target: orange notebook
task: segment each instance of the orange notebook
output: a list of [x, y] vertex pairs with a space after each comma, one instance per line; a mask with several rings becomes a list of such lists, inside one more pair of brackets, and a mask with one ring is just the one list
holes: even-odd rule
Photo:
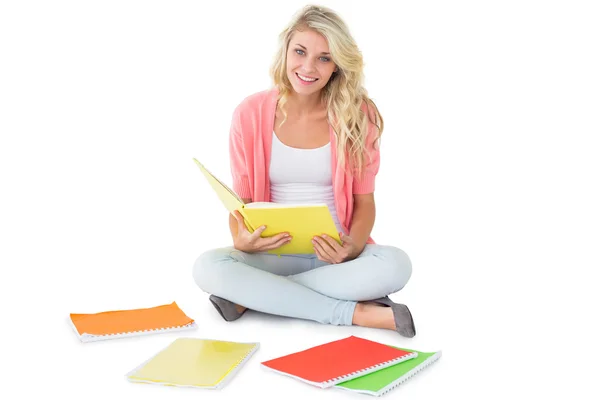
[[265, 367], [273, 371], [322, 388], [326, 388], [414, 358], [418, 356], [417, 352], [403, 350], [355, 336], [351, 336], [343, 339], [327, 343], [260, 363]]
[[160, 333], [193, 329], [197, 327], [195, 321], [189, 317], [174, 303], [148, 308], [111, 311], [89, 314], [70, 314], [70, 322], [80, 340], [85, 342]]

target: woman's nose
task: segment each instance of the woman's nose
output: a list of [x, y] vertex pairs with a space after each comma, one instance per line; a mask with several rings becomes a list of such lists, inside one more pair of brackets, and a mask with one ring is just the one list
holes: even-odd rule
[[304, 60], [303, 67], [306, 73], [312, 72], [316, 69], [315, 66], [314, 60], [308, 58]]

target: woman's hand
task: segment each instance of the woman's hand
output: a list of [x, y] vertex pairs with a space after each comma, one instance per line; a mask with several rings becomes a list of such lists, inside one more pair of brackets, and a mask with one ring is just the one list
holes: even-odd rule
[[260, 252], [278, 248], [290, 242], [292, 238], [287, 232], [280, 233], [269, 237], [261, 237], [261, 233], [267, 228], [264, 225], [258, 228], [251, 234], [245, 225], [243, 216], [236, 210], [232, 213], [237, 221], [237, 234], [234, 238], [234, 247], [235, 249], [249, 253]]
[[341, 242], [343, 243], [341, 245], [329, 235], [315, 236], [312, 241], [315, 252], [319, 260], [333, 264], [341, 263], [347, 261], [357, 258], [361, 251], [351, 237], [346, 235], [342, 232], [339, 232]]

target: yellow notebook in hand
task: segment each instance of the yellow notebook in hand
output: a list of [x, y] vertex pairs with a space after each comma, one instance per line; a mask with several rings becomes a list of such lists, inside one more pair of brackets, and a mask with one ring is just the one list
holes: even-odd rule
[[327, 234], [341, 244], [338, 232], [329, 210], [326, 204], [281, 204], [269, 202], [256, 202], [245, 204], [239, 196], [204, 167], [195, 157], [194, 160], [226, 208], [231, 213], [237, 209], [244, 218], [247, 228], [251, 232], [261, 226], [267, 226], [260, 236], [264, 237], [271, 236], [283, 232], [289, 232], [292, 237], [290, 242], [276, 249], [267, 251], [274, 254], [314, 254], [314, 249], [312, 243], [312, 238], [317, 235]]
[[168, 346], [153, 357], [125, 375], [128, 381], [136, 383], [147, 383], [171, 386], [204, 388], [211, 389], [220, 389], [227, 384], [259, 348], [259, 343], [242, 343], [216, 340], [193, 338], [178, 338]]

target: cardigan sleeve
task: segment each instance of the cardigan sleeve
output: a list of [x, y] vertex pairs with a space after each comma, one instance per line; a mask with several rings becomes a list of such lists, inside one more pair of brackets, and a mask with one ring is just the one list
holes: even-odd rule
[[248, 176], [248, 170], [243, 137], [242, 132], [242, 125], [239, 107], [234, 110], [231, 125], [229, 139], [230, 166], [232, 175], [233, 185], [233, 190], [237, 193], [240, 198], [252, 198], [251, 193]]
[[379, 170], [380, 162], [380, 152], [379, 145], [380, 139], [377, 138], [379, 128], [372, 122], [376, 118], [375, 113], [370, 110], [370, 120], [368, 120], [368, 131], [365, 146], [365, 162], [363, 165], [363, 174], [359, 177], [357, 171], [355, 172], [353, 180], [353, 194], [364, 194], [373, 193], [375, 188], [375, 182], [376, 176]]

